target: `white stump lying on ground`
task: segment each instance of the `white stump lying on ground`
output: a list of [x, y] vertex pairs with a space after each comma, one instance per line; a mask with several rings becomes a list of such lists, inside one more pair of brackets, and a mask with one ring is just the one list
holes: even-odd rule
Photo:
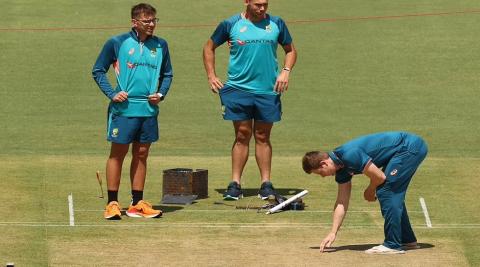
[[308, 194], [308, 190], [305, 190], [293, 196], [281, 203], [270, 209], [265, 213], [267, 214], [271, 214], [276, 212], [280, 210], [291, 203], [292, 202]]

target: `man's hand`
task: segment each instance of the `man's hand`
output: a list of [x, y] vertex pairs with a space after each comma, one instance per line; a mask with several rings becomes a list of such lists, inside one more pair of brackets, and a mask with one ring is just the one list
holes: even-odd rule
[[286, 70], [282, 70], [280, 74], [278, 76], [275, 84], [274, 89], [277, 93], [282, 93], [288, 89], [289, 75], [290, 72]]
[[366, 200], [371, 202], [376, 200], [376, 188], [380, 185], [386, 182], [386, 175], [371, 161], [369, 161], [366, 165], [363, 172], [369, 179], [370, 177], [370, 182], [369, 186], [365, 189], [364, 194], [365, 201]]
[[211, 89], [213, 93], [218, 93], [220, 89], [222, 89], [224, 85], [221, 81], [217, 76], [215, 72], [215, 50], [218, 46], [214, 43], [212, 39], [209, 39], [205, 45], [203, 51], [203, 61], [204, 65], [207, 75], [209, 84]]
[[364, 199], [370, 202], [372, 202], [376, 200], [376, 188], [370, 185], [365, 189], [364, 194]]
[[115, 95], [112, 100], [114, 102], [124, 102], [128, 97], [128, 93], [124, 91], [121, 91]]
[[336, 238], [336, 233], [331, 232], [324, 238], [320, 246], [320, 252], [324, 252], [325, 250], [325, 248], [331, 247]]
[[149, 95], [148, 98], [149, 103], [153, 105], [158, 105], [158, 104], [161, 100], [161, 98], [159, 94], [152, 94], [154, 95]]
[[218, 77], [214, 76], [210, 77], [209, 76], [208, 80], [210, 87], [212, 91], [212, 92], [216, 93], [220, 92], [218, 91], [224, 87], [224, 85]]

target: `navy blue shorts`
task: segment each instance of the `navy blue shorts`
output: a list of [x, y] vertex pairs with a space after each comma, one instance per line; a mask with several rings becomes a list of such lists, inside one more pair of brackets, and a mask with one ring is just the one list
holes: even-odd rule
[[270, 123], [280, 121], [282, 113], [280, 95], [253, 94], [245, 91], [233, 88], [229, 86], [226, 86], [219, 91], [221, 101], [223, 117], [225, 120], [240, 121], [249, 120], [253, 119], [259, 121]]
[[158, 126], [157, 116], [151, 117], [126, 117], [110, 114], [108, 121], [107, 134], [107, 140], [114, 143], [125, 144], [129, 144], [133, 142], [144, 143], [153, 143], [159, 139]]

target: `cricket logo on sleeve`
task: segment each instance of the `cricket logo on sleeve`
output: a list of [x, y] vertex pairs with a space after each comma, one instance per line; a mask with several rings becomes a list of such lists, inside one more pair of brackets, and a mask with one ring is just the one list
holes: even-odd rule
[[391, 176], [395, 176], [397, 174], [398, 170], [396, 169], [395, 169], [391, 171], [390, 174]]
[[239, 31], [241, 32], [239, 33], [243, 33], [246, 32], [248, 28], [246, 27], [248, 26], [246, 26], [242, 27]]
[[133, 48], [131, 48], [128, 53], [129, 55], [133, 55], [135, 51], [135, 49]]
[[119, 137], [118, 136], [119, 129], [118, 128], [114, 128], [112, 131], [112, 135], [111, 136], [115, 138], [115, 137]]

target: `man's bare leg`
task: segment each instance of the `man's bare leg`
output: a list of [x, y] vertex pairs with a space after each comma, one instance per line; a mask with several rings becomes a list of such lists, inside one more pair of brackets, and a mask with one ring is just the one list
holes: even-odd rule
[[107, 161], [106, 168], [107, 190], [112, 191], [118, 191], [119, 188], [122, 169], [123, 162], [125, 157], [128, 152], [129, 148], [129, 144], [125, 144], [111, 143], [111, 149], [109, 157]]
[[249, 153], [249, 144], [252, 134], [252, 120], [246, 121], [235, 121], [233, 122], [235, 133], [235, 140], [233, 144], [231, 153], [232, 159], [232, 180], [236, 182], [240, 185], [241, 175], [242, 177], [243, 170], [248, 159]]
[[130, 169], [130, 174], [131, 186], [132, 190], [143, 191], [145, 183], [147, 167], [147, 160], [149, 152], [150, 144], [145, 144], [134, 142], [132, 145], [132, 159]]
[[260, 171], [261, 179], [261, 183], [265, 182], [270, 181], [271, 170], [272, 152], [272, 147], [270, 141], [270, 136], [271, 130], [273, 126], [273, 123], [267, 123], [255, 121], [254, 126], [255, 148], [255, 152], [257, 164]]

